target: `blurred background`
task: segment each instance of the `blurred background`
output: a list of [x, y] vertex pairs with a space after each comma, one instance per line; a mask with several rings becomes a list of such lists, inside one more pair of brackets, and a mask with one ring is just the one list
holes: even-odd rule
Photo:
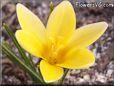
[[[75, 5], [76, 1], [78, 2], [89, 3], [93, 3], [98, 2], [98, 0], [70, 0], [75, 10], [76, 14], [76, 18], [77, 22], [76, 21], [77, 28], [87, 24], [103, 21], [107, 22], [109, 26], [105, 33], [94, 43], [88, 48], [94, 53], [96, 57], [96, 61], [94, 65], [87, 69], [75, 70], [70, 70], [67, 75], [66, 80], [65, 78], [64, 84], [73, 85], [80, 85], [103, 84], [101, 85], [107, 84], [114, 85], [114, 7], [80, 7]], [[11, 29], [12, 27], [12, 31], [15, 33], [16, 30], [20, 28], [19, 21], [18, 23], [16, 12], [16, 5], [17, 3], [21, 3], [23, 4], [38, 16], [45, 25], [46, 25], [50, 11], [49, 5], [51, 1], [53, 2], [54, 7], [62, 1], [62, 0], [1, 0], [0, 1], [1, 6], [0, 11], [0, 32], [2, 32], [2, 36], [0, 38], [2, 40], [4, 40], [11, 45], [13, 50], [17, 51], [14, 46], [11, 39], [8, 36], [2, 27], [2, 24], [5, 23], [10, 26]], [[2, 84], [29, 84], [33, 83], [29, 76], [22, 70], [18, 67], [18, 65], [13, 64], [7, 57], [6, 55], [2, 54], [0, 58], [0, 63], [2, 66], [1, 73], [2, 71]], [[99, 1], [103, 1], [103, 3], [113, 3], [114, 5], [114, 0], [99, 0]], [[37, 63], [38, 59], [34, 59], [34, 62]]]

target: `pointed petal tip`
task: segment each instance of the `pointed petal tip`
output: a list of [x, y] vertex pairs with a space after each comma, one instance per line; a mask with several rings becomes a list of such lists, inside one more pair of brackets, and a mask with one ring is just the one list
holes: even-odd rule
[[[97, 25], [101, 27], [103, 28], [100, 28], [101, 30], [105, 32], [108, 26], [108, 23], [104, 21], [99, 22], [93, 23], [94, 24], [97, 26]], [[90, 25], [92, 25], [91, 23]]]
[[104, 21], [98, 23], [103, 24], [101, 25], [105, 26], [105, 29], [107, 29], [108, 25], [108, 23]]
[[67, 0], [63, 0], [65, 1], [62, 1], [62, 3], [71, 3]]
[[17, 14], [20, 8], [21, 6], [22, 8], [22, 4], [21, 3], [17, 3], [16, 8]]
[[108, 24], [107, 22], [103, 22], [107, 30]]
[[19, 7], [23, 5], [21, 3], [17, 3], [16, 6], [17, 9]]
[[100, 29], [104, 32], [102, 34], [106, 31], [108, 27], [108, 23], [104, 21], [100, 22], [99, 21], [99, 26], [100, 24], [103, 28]]
[[71, 1], [66, 0], [62, 1], [61, 5], [62, 4], [67, 5], [71, 5], [72, 6], [70, 2]]
[[16, 8], [17, 12], [19, 9], [25, 8], [25, 6], [23, 4], [19, 3], [17, 3]]

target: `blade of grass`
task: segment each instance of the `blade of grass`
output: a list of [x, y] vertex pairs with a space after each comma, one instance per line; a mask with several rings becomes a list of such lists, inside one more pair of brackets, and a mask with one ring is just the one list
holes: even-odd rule
[[[29, 54], [29, 58], [33, 67], [35, 68], [35, 64], [33, 62], [33, 58], [32, 60], [31, 54]], [[37, 72], [40, 77], [44, 83], [44, 81], [43, 78], [39, 69], [39, 67], [37, 67], [38, 71], [39, 72]]]
[[36, 71], [34, 62], [33, 62], [31, 54], [29, 54], [29, 59], [33, 68], [34, 71]]
[[65, 78], [69, 70], [70, 69], [65, 69], [64, 75], [63, 76], [60, 81], [60, 85], [62, 85]]
[[16, 39], [14, 34], [9, 27], [5, 24], [3, 25], [8, 34], [11, 38], [13, 42], [17, 48], [19, 52], [25, 63], [26, 64], [34, 71], [37, 72], [33, 69], [36, 69], [34, 68], [33, 67], [29, 60], [25, 54], [24, 50], [23, 50]]
[[6, 46], [3, 44], [1, 45], [2, 47], [3, 52], [7, 55], [10, 60], [16, 64], [17, 64], [24, 70], [28, 73], [29, 73], [29, 74], [33, 80], [37, 83], [42, 84], [44, 83], [38, 75], [32, 70], [24, 63], [12, 52], [11, 53], [11, 49], [7, 46]]

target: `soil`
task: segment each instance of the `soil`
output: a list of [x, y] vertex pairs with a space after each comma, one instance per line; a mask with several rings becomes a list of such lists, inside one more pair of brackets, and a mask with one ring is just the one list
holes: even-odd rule
[[[73, 0], [72, 3], [76, 13], [76, 18], [77, 22], [76, 25], [77, 28], [82, 26], [85, 25], [97, 22], [103, 21], [107, 22], [109, 26], [105, 33], [94, 43], [90, 46], [88, 48], [95, 54], [96, 60], [95, 64], [89, 68], [88, 69], [72, 70], [69, 71], [64, 81], [64, 84], [73, 85], [94, 85], [92, 84], [101, 85], [114, 85], [114, 7], [105, 7], [107, 8], [99, 7], [95, 7], [91, 8], [85, 7], [86, 8], [77, 7], [74, 2]], [[45, 25], [46, 25], [50, 11], [49, 6], [49, 0], [45, 1], [46, 0], [32, 0], [28, 1], [20, 0], [3, 0], [1, 4], [2, 10], [0, 10], [0, 19], [2, 19], [2, 23], [5, 23], [11, 27], [13, 32], [15, 33], [16, 30], [20, 28], [19, 22], [18, 22], [17, 18], [16, 11], [15, 7], [18, 2], [22, 3], [26, 6], [38, 16]], [[0, 60], [2, 59], [1, 63], [0, 63], [2, 66], [2, 84], [29, 84], [33, 83], [33, 82], [27, 74], [23, 70], [18, 67], [19, 66], [14, 64], [9, 60], [8, 60], [7, 56], [3, 54]], [[12, 43], [11, 39], [7, 36], [6, 32], [2, 29], [0, 31], [2, 31], [2, 36], [0, 39], [6, 40], [7, 42], [11, 44], [12, 48], [16, 51], [16, 50]], [[59, 0], [55, 0], [57, 1], [53, 1], [54, 6], [55, 6], [61, 1]], [[85, 2], [88, 2], [92, 0], [90, 0], [85, 0]], [[114, 0], [110, 0], [113, 1], [109, 3], [114, 3]], [[0, 24], [0, 27], [2, 27], [2, 24]], [[34, 59], [35, 63], [37, 59]], [[80, 0], [82, 1], [84, 0]]]

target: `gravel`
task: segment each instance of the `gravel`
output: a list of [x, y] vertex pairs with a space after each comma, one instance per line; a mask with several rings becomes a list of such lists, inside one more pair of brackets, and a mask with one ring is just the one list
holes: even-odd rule
[[[114, 8], [84, 8], [76, 7], [74, 3], [73, 5], [76, 12], [77, 22], [77, 28], [88, 24], [101, 21], [105, 21], [107, 22], [109, 26], [105, 33], [94, 43], [90, 46], [88, 48], [95, 54], [96, 60], [94, 65], [87, 69], [73, 70], [69, 70], [69, 71], [64, 81], [64, 84], [73, 85], [110, 85], [114, 85]], [[2, 68], [3, 74], [2, 80], [3, 84], [16, 84], [29, 83], [27, 84], [33, 83], [26, 73], [22, 72], [22, 75], [24, 76], [18, 76], [18, 73], [14, 75], [15, 74], [9, 74], [8, 76], [8, 72], [15, 71], [13, 68], [14, 67], [12, 63], [8, 64], [5, 64], [10, 62], [8, 60], [4, 65], [2, 62], [3, 70]], [[10, 0], [6, 0], [7, 2], [2, 3], [2, 21], [8, 24], [13, 30], [15, 32], [17, 28], [20, 28], [19, 23], [18, 25], [17, 17], [15, 13], [15, 4], [18, 2], [15, 2], [15, 3]], [[49, 16], [50, 11], [49, 8], [49, 2], [47, 1], [40, 1], [34, 0], [29, 2], [23, 1], [20, 0], [20, 2], [27, 6], [30, 9], [37, 15], [38, 15], [41, 20], [46, 25], [47, 20]], [[3, 30], [2, 29], [3, 34], [2, 39], [4, 39], [11, 43], [11, 41], [6, 34], [7, 33]], [[53, 2], [55, 7], [60, 1], [58, 0]], [[34, 59], [35, 64], [36, 63], [40, 60], [37, 59]], [[16, 68], [18, 68], [18, 71], [22, 71], [17, 65]], [[2, 59], [4, 62], [5, 55], [3, 55], [3, 59]], [[25, 79], [24, 80], [23, 82], [21, 78]], [[87, 2], [91, 0], [86, 0]], [[16, 77], [17, 75], [18, 77], [18, 78]], [[13, 48], [15, 49], [14, 46]], [[4, 70], [6, 71], [3, 71]]]

